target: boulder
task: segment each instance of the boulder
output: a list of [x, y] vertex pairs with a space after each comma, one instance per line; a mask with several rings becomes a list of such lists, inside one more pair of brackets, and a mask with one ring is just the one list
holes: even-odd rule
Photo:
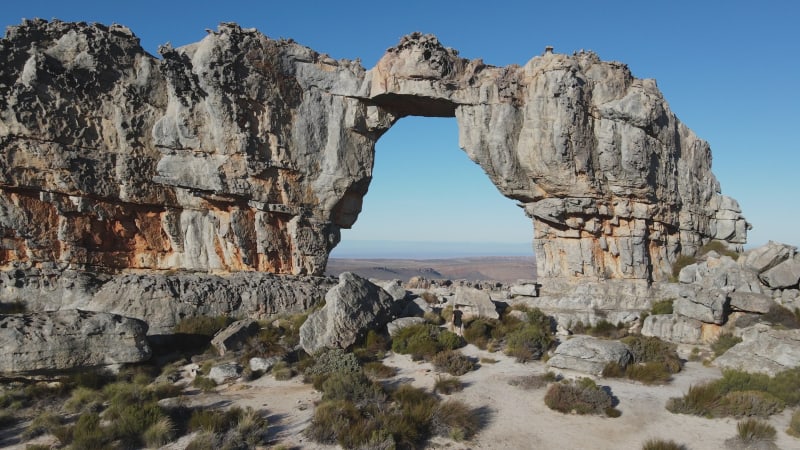
[[300, 329], [300, 344], [307, 353], [312, 354], [323, 348], [335, 348], [346, 349], [365, 336], [369, 329], [380, 329], [393, 319], [395, 303], [392, 297], [378, 286], [350, 272], [346, 272], [339, 275], [339, 284], [329, 290], [325, 296], [325, 306], [311, 314]]
[[643, 336], [654, 336], [666, 341], [675, 343], [694, 344], [702, 343], [703, 339], [703, 324], [698, 320], [674, 314], [666, 314], [662, 315], [650, 315], [644, 321], [641, 332]]
[[784, 261], [761, 273], [759, 277], [764, 284], [773, 289], [781, 289], [797, 287], [800, 280], [800, 260], [792, 258]]
[[150, 358], [151, 350], [146, 339], [147, 325], [142, 321], [113, 314], [73, 310], [0, 316], [0, 372], [11, 373], [58, 370], [69, 370], [117, 364], [142, 362]]
[[685, 289], [680, 292], [680, 297], [673, 302], [673, 313], [679, 315], [708, 323], [723, 324], [726, 317], [726, 308], [728, 304], [728, 298], [725, 292], [720, 290], [696, 288], [698, 289]]
[[273, 366], [282, 360], [282, 358], [276, 357], [270, 357], [266, 358], [260, 357], [254, 357], [249, 359], [249, 364], [250, 370], [254, 372], [266, 372], [270, 370]]
[[800, 366], [800, 330], [777, 330], [765, 325], [756, 325], [740, 332], [739, 336], [744, 340], [728, 350], [714, 360], [715, 365], [722, 368], [736, 369], [751, 372], [765, 373], [772, 376], [781, 371]]
[[796, 252], [796, 247], [785, 244], [769, 241], [766, 245], [750, 250], [746, 255], [744, 262], [745, 267], [757, 273], [761, 273], [769, 269], [794, 256]]
[[406, 303], [406, 305], [401, 314], [402, 316], [406, 317], [419, 316], [423, 316], [425, 313], [433, 311], [433, 309], [429, 303], [424, 299], [420, 297], [415, 297]]
[[737, 292], [729, 293], [730, 305], [733, 310], [764, 314], [768, 313], [771, 307], [775, 305], [775, 301], [768, 295], [748, 292]]
[[392, 280], [394, 281], [386, 282], [380, 286], [396, 301], [401, 301], [407, 298], [408, 292], [401, 284], [401, 280]]
[[576, 336], [561, 343], [555, 350], [554, 354], [547, 362], [547, 366], [563, 369], [573, 370], [593, 375], [601, 375], [605, 367], [610, 363], [617, 363], [624, 369], [632, 360], [632, 354], [627, 346], [617, 341], [603, 340], [588, 336]]
[[534, 282], [528, 283], [520, 283], [510, 286], [509, 290], [509, 294], [511, 298], [519, 296], [528, 297], [538, 297], [539, 293], [540, 286]]
[[217, 365], [212, 367], [209, 372], [208, 377], [213, 380], [218, 384], [221, 384], [229, 380], [239, 378], [242, 372], [242, 367], [237, 363], [224, 363], [226, 364]]
[[478, 317], [492, 319], [499, 319], [499, 314], [496, 306], [486, 291], [464, 286], [457, 286], [452, 303], [455, 311], [461, 311], [462, 315], [461, 319], [465, 320]]
[[243, 319], [235, 322], [217, 333], [211, 340], [211, 345], [216, 348], [220, 356], [224, 356], [226, 352], [239, 350], [251, 336], [258, 332], [260, 326], [255, 320], [249, 319]]
[[387, 330], [390, 336], [394, 336], [402, 329], [413, 325], [425, 323], [425, 319], [418, 317], [402, 317], [404, 318], [399, 318], [387, 324]]
[[762, 292], [761, 284], [756, 273], [746, 268], [728, 256], [713, 256], [711, 253], [705, 255], [705, 260], [685, 267], [681, 271], [679, 275], [679, 282], [686, 284], [694, 284], [709, 290], [720, 290], [729, 291], [736, 290], [742, 292]]

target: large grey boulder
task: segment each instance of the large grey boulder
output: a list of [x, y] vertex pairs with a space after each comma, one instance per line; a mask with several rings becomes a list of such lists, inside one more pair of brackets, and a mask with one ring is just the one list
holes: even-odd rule
[[488, 292], [482, 290], [464, 286], [457, 286], [454, 297], [452, 302], [455, 310], [461, 312], [463, 320], [476, 317], [492, 319], [499, 319], [499, 314], [497, 311], [497, 307], [492, 300]]
[[563, 369], [573, 370], [593, 375], [601, 375], [605, 367], [610, 363], [617, 363], [624, 369], [632, 360], [632, 355], [628, 347], [621, 342], [609, 340], [603, 340], [588, 336], [576, 336], [561, 343], [555, 350], [554, 354], [547, 362], [547, 366]]
[[800, 260], [793, 258], [784, 261], [761, 273], [759, 277], [767, 286], [773, 289], [781, 289], [797, 287], [800, 280]]
[[388, 282], [383, 283], [381, 286], [386, 292], [390, 294], [395, 301], [401, 301], [406, 299], [409, 293], [402, 285], [400, 280], [393, 280]]
[[355, 343], [371, 329], [380, 330], [393, 319], [395, 302], [391, 296], [378, 286], [350, 272], [346, 272], [339, 275], [339, 284], [329, 290], [325, 297], [325, 306], [311, 314], [300, 329], [300, 344], [307, 353], [312, 354], [324, 348], [335, 348], [346, 349]]
[[733, 310], [764, 314], [768, 313], [771, 307], [777, 303], [768, 295], [749, 292], [741, 292], [737, 291], [729, 294], [730, 305]]
[[221, 357], [228, 351], [235, 351], [241, 349], [249, 338], [259, 331], [260, 326], [255, 320], [249, 319], [243, 319], [235, 322], [217, 333], [211, 340], [211, 344], [218, 352]]
[[715, 365], [724, 368], [728, 368], [774, 375], [778, 372], [800, 366], [800, 330], [777, 330], [764, 325], [757, 325], [744, 330], [739, 334], [743, 341], [731, 348], [714, 360]]
[[728, 305], [728, 299], [727, 294], [723, 290], [711, 289], [703, 289], [696, 286], [688, 286], [690, 289], [682, 289], [675, 291], [679, 296], [673, 301], [673, 313], [679, 315], [694, 319], [708, 323], [723, 324], [726, 318], [726, 308]]
[[209, 372], [208, 377], [213, 380], [218, 384], [221, 384], [229, 380], [238, 378], [242, 372], [242, 367], [238, 363], [232, 362], [213, 366]]
[[727, 256], [717, 256], [705, 255], [705, 260], [684, 267], [679, 274], [679, 282], [686, 284], [694, 284], [709, 290], [716, 290], [748, 292], [762, 292], [762, 287], [756, 272], [743, 267], [740, 263]]
[[651, 315], [646, 318], [643, 324], [641, 332], [643, 336], [652, 336], [657, 337], [663, 340], [675, 343], [694, 344], [702, 343], [702, 322], [698, 320], [674, 314], [665, 314], [663, 315]]
[[146, 339], [147, 325], [142, 321], [113, 314], [73, 310], [0, 316], [0, 372], [10, 373], [55, 370], [69, 370], [125, 363], [135, 363], [145, 361], [151, 357], [151, 350]]
[[785, 244], [769, 241], [766, 245], [750, 250], [746, 255], [744, 262], [745, 267], [757, 273], [761, 273], [769, 269], [794, 256], [796, 252], [796, 247]]
[[425, 319], [421, 317], [403, 317], [392, 321], [387, 324], [387, 330], [390, 336], [395, 336], [399, 331], [403, 329], [414, 325], [421, 324], [425, 323]]

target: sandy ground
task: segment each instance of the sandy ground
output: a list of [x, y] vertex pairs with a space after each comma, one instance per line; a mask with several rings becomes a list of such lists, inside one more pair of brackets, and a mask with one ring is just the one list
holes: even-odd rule
[[[431, 440], [428, 448], [467, 449], [615, 449], [640, 449], [645, 441], [652, 438], [671, 439], [694, 450], [725, 448], [724, 441], [736, 435], [736, 419], [711, 419], [670, 413], [664, 407], [670, 397], [680, 396], [692, 385], [720, 377], [720, 370], [690, 361], [668, 386], [649, 386], [617, 379], [598, 379], [598, 384], [608, 386], [619, 401], [617, 408], [623, 412], [620, 418], [614, 418], [561, 414], [546, 407], [543, 400], [546, 389], [526, 390], [509, 384], [509, 380], [519, 376], [546, 372], [548, 367], [540, 362], [521, 364], [502, 354], [482, 351], [471, 345], [461, 350], [468, 356], [493, 358], [497, 363], [483, 363], [480, 368], [461, 377], [466, 389], [450, 396], [482, 410], [487, 424], [479, 435], [467, 442], [456, 442], [442, 438]], [[301, 432], [309, 424], [315, 403], [321, 396], [312, 386], [303, 384], [299, 377], [286, 381], [277, 381], [268, 375], [254, 381], [220, 386], [215, 394], [202, 394], [189, 390], [185, 399], [189, 405], [210, 407], [249, 406], [265, 412], [270, 424], [269, 443], [304, 449], [333, 449], [338, 447], [311, 443]], [[398, 373], [389, 383], [410, 383], [431, 390], [437, 374], [428, 363], [412, 361], [407, 355], [390, 354], [383, 363], [398, 368]], [[785, 434], [791, 412], [787, 410], [770, 418], [770, 422], [778, 430], [776, 443], [781, 450], [800, 449], [800, 441]], [[184, 448], [192, 437], [186, 437], [166, 448], [176, 450]], [[561, 371], [565, 378], [575, 378], [583, 374]], [[24, 445], [10, 447], [24, 449]]]

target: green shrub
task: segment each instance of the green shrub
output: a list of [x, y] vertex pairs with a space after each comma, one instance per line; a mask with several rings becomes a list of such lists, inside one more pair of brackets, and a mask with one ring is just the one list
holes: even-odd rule
[[35, 417], [22, 433], [22, 437], [27, 440], [45, 434], [51, 433], [62, 424], [62, 420], [60, 416], [50, 411], [45, 411]]
[[650, 314], [654, 315], [671, 314], [673, 313], [673, 307], [674, 299], [667, 299], [654, 302], [651, 307]]
[[625, 369], [617, 362], [611, 362], [607, 363], [602, 372], [602, 376], [606, 378], [617, 378], [624, 377], [626, 373]]
[[203, 376], [199, 375], [194, 378], [191, 385], [197, 388], [206, 393], [215, 391], [217, 384], [213, 379]]
[[481, 349], [486, 350], [489, 340], [492, 335], [492, 330], [496, 327], [496, 323], [488, 319], [483, 319], [479, 318], [470, 322], [464, 329], [463, 336], [466, 341], [467, 342], [476, 346]]
[[786, 432], [788, 434], [797, 438], [800, 438], [800, 409], [795, 410], [791, 417], [789, 427]]
[[325, 444], [336, 444], [339, 440], [341, 435], [343, 441], [345, 432], [355, 423], [361, 419], [361, 414], [352, 402], [344, 400], [323, 402], [317, 406], [312, 417], [311, 423], [304, 432], [308, 437], [317, 442]]
[[674, 441], [670, 440], [654, 439], [650, 439], [643, 444], [642, 450], [686, 450], [686, 447], [677, 443]]
[[552, 334], [548, 328], [544, 328], [540, 323], [526, 323], [520, 328], [508, 334], [507, 339], [506, 354], [516, 358], [518, 362], [527, 362], [533, 360], [540, 359], [544, 353], [548, 350], [554, 341]]
[[152, 384], [149, 388], [153, 393], [158, 400], [162, 399], [175, 397], [180, 396], [183, 392], [183, 387], [179, 385], [174, 384], [168, 381]]
[[433, 356], [431, 361], [437, 371], [448, 372], [450, 375], [457, 376], [463, 375], [470, 371], [475, 369], [475, 365], [471, 358], [464, 355], [457, 351], [451, 350], [445, 350]]
[[203, 431], [213, 433], [225, 432], [232, 428], [238, 422], [244, 411], [238, 407], [233, 407], [227, 410], [218, 410], [200, 409], [193, 411], [189, 420], [188, 427], [189, 431]]
[[498, 360], [493, 358], [487, 357], [481, 357], [479, 361], [482, 364], [495, 364], [499, 361]]
[[271, 372], [275, 380], [281, 381], [285, 381], [290, 379], [295, 376], [295, 371], [284, 361], [280, 361], [272, 367]]
[[666, 405], [667, 410], [673, 413], [689, 414], [709, 417], [713, 417], [713, 413], [716, 409], [721, 397], [720, 390], [712, 383], [707, 384], [702, 384], [690, 387], [687, 393], [682, 397], [678, 397], [670, 398]]
[[723, 354], [729, 349], [742, 341], [741, 337], [736, 337], [728, 333], [723, 333], [718, 336], [716, 341], [712, 344], [711, 343], [711, 348], [717, 358]]
[[122, 407], [110, 407], [105, 413], [103, 417], [111, 420], [108, 430], [111, 435], [116, 439], [120, 439], [124, 442], [137, 446], [143, 443], [143, 436], [146, 430], [165, 417], [158, 404], [154, 401], [141, 404], [128, 404]]
[[329, 374], [320, 385], [320, 389], [323, 393], [323, 400], [347, 400], [359, 405], [362, 402], [374, 402], [383, 400], [384, 394], [380, 385], [372, 381], [361, 372], [336, 372]]
[[521, 376], [513, 378], [508, 382], [510, 385], [519, 387], [526, 390], [538, 389], [544, 387], [550, 383], [555, 382], [559, 380], [558, 376], [554, 373], [549, 371], [544, 374], [538, 375], [533, 375]]
[[425, 323], [409, 326], [398, 331], [392, 340], [392, 350], [397, 353], [404, 354], [410, 354], [414, 360], [430, 358], [437, 353], [443, 350], [449, 349], [453, 349], [463, 346], [463, 339], [454, 333], [442, 329], [434, 325]]
[[[105, 448], [107, 443], [112, 439], [100, 425], [101, 419], [97, 413], [87, 413], [80, 416], [74, 427], [70, 427], [68, 442], [64, 442], [60, 436], [59, 438], [64, 444], [71, 443], [72, 448], [78, 449]], [[63, 437], [67, 433], [62, 433]]]
[[737, 437], [739, 441], [746, 445], [752, 444], [757, 442], [766, 441], [774, 441], [776, 436], [776, 429], [767, 423], [756, 419], [746, 419], [741, 421], [737, 422]]
[[462, 382], [458, 378], [450, 377], [437, 376], [435, 382], [433, 392], [447, 395], [463, 390], [464, 387]]
[[625, 376], [630, 379], [641, 382], [645, 384], [661, 384], [669, 382], [672, 376], [672, 372], [661, 362], [656, 361], [644, 362], [646, 363], [630, 364], [625, 371]]
[[729, 416], [737, 417], [756, 416], [764, 418], [784, 410], [784, 403], [779, 399], [768, 393], [760, 391], [731, 391], [721, 398], [717, 407], [713, 414], [720, 417]]
[[102, 392], [84, 387], [77, 387], [72, 392], [71, 396], [64, 404], [64, 408], [69, 412], [75, 413], [89, 411], [99, 412], [102, 408], [102, 404], [104, 400]]
[[[596, 385], [591, 379], [583, 378], [575, 381], [552, 384], [545, 395], [545, 404], [551, 409], [564, 413], [569, 413], [574, 412], [578, 414], [605, 414], [609, 416], [608, 412], [613, 411], [613, 400], [610, 394]], [[614, 411], [610, 415], [615, 415]]]
[[426, 322], [438, 326], [444, 324], [445, 322], [444, 318], [437, 312], [433, 311], [429, 311], [424, 313], [423, 317]]
[[231, 324], [235, 320], [226, 316], [198, 316], [185, 318], [176, 324], [173, 330], [175, 334], [187, 334], [207, 336], [212, 337], [219, 331]]
[[146, 429], [143, 435], [143, 442], [149, 447], [153, 447], [158, 448], [172, 441], [175, 436], [175, 427], [172, 421], [167, 417], [163, 417]]
[[360, 362], [356, 356], [341, 349], [324, 349], [314, 354], [314, 363], [306, 370], [304, 375], [309, 379], [313, 381], [321, 376], [325, 376], [334, 373], [353, 373], [361, 371]]
[[447, 400], [436, 407], [432, 417], [432, 421], [431, 428], [434, 433], [442, 436], [446, 436], [457, 441], [467, 440], [474, 436], [480, 429], [481, 421], [478, 413], [462, 402], [457, 400]]
[[379, 361], [373, 361], [365, 364], [363, 370], [367, 375], [375, 378], [382, 379], [393, 377], [397, 373], [397, 369], [393, 367], [387, 366]]

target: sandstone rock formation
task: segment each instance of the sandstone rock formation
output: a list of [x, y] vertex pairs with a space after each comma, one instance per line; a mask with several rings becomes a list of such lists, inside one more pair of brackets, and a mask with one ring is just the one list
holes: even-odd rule
[[213, 336], [210, 344], [216, 349], [220, 356], [224, 356], [226, 352], [233, 351], [241, 349], [249, 337], [253, 336], [259, 329], [259, 325], [255, 320], [249, 319], [243, 319], [233, 323]]
[[0, 316], [0, 372], [11, 373], [74, 369], [146, 361], [152, 354], [146, 338], [147, 325], [141, 321], [112, 314], [72, 310]]
[[628, 347], [621, 342], [609, 340], [603, 340], [587, 336], [576, 336], [560, 344], [555, 350], [554, 354], [547, 362], [548, 366], [558, 368], [572, 370], [595, 375], [601, 375], [605, 367], [610, 363], [617, 363], [623, 370], [632, 360], [632, 356]]
[[350, 272], [340, 274], [339, 284], [329, 290], [325, 296], [325, 306], [311, 314], [300, 329], [300, 344], [307, 353], [312, 354], [324, 348], [333, 348], [346, 349], [365, 336], [370, 329], [381, 331], [396, 315], [394, 299], [378, 286]]
[[719, 367], [743, 370], [749, 372], [758, 372], [773, 375], [784, 370], [800, 366], [800, 330], [776, 330], [763, 325], [759, 325], [749, 328], [740, 334], [743, 342], [736, 345], [717, 358], [713, 361]]
[[456, 286], [455, 295], [451, 303], [454, 309], [461, 316], [457, 319], [466, 321], [475, 318], [499, 319], [500, 315], [497, 311], [497, 307], [493, 302], [487, 292], [482, 290], [468, 287]]
[[4, 266], [112, 271], [131, 269], [184, 269], [208, 272], [263, 271], [281, 274], [323, 274], [328, 254], [357, 217], [371, 180], [375, 141], [398, 119], [407, 115], [457, 117], [460, 144], [505, 196], [517, 200], [533, 221], [539, 279], [625, 279], [651, 281], [665, 279], [679, 254], [691, 255], [711, 238], [737, 246], [744, 243], [748, 226], [734, 200], [723, 195], [712, 172], [709, 147], [675, 117], [653, 81], [637, 79], [620, 63], [602, 61], [593, 53], [561, 54], [547, 52], [522, 66], [491, 67], [478, 60], [464, 60], [431, 35], [410, 34], [368, 71], [355, 62], [334, 59], [288, 40], [271, 40], [257, 31], [226, 23], [197, 43], [178, 48], [161, 47], [161, 60], [146, 53], [130, 30], [122, 26], [35, 20], [10, 28], [0, 44], [0, 185], [0, 261]]

